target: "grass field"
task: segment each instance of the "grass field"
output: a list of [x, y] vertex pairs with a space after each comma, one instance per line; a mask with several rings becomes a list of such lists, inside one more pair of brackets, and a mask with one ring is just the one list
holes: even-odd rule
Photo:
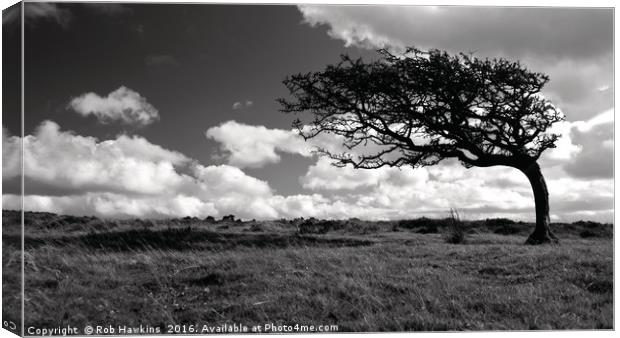
[[[552, 225], [562, 243], [558, 245], [528, 246], [522, 244], [533, 225], [499, 220], [466, 223], [466, 243], [447, 244], [442, 221], [425, 219], [401, 222], [328, 221], [306, 220], [261, 222], [207, 221], [187, 218], [178, 220], [109, 222], [96, 219], [35, 213], [27, 215], [25, 309], [26, 326], [147, 325], [167, 330], [167, 325], [220, 325], [224, 324], [263, 325], [267, 323], [294, 325], [337, 325], [339, 331], [485, 330], [572, 329], [613, 329], [613, 246], [612, 225], [586, 222]], [[10, 259], [19, 247], [18, 227], [14, 225], [17, 213], [3, 211], [3, 276], [5, 289], [18, 286], [19, 259]], [[5, 319], [19, 302], [18, 295], [5, 295], [3, 307]]]

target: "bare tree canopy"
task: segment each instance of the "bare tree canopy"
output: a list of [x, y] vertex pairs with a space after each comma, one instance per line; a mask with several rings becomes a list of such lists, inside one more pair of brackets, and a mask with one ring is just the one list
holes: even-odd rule
[[[337, 153], [324, 149], [316, 149], [319, 153], [334, 159], [337, 166], [352, 165], [356, 168], [372, 169], [387, 166], [424, 166], [436, 164], [446, 158], [457, 158], [465, 167], [511, 166], [525, 173], [532, 184], [536, 201], [537, 229], [527, 242], [537, 243], [556, 240], [548, 228], [548, 201], [546, 185], [536, 161], [546, 149], [554, 148], [559, 135], [547, 132], [553, 124], [564, 119], [563, 115], [541, 94], [541, 90], [550, 79], [545, 74], [532, 72], [519, 63], [501, 59], [481, 59], [465, 54], [452, 55], [438, 50], [423, 51], [409, 47], [403, 54], [397, 55], [385, 50], [379, 50], [379, 60], [370, 62], [343, 56], [338, 64], [327, 66], [324, 71], [293, 75], [283, 80], [294, 100], [279, 99], [283, 111], [289, 113], [311, 112], [314, 119], [309, 123], [303, 123], [298, 119], [293, 123], [305, 140], [323, 133], [329, 133], [341, 136], [349, 152]], [[353, 149], [374, 149], [369, 153], [359, 153]]]

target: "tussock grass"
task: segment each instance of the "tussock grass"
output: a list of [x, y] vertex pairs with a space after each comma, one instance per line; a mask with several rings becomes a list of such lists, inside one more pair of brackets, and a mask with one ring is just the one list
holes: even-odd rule
[[[562, 238], [559, 246], [523, 246], [523, 236], [488, 233], [468, 234], [466, 245], [447, 244], [442, 233], [423, 234], [407, 230], [394, 232], [390, 226], [366, 234], [354, 233], [299, 234], [295, 229], [280, 229], [274, 224], [257, 225], [249, 222], [226, 229], [160, 228], [90, 232], [32, 234], [26, 240], [27, 251], [37, 269], [26, 267], [26, 324], [36, 326], [104, 324], [119, 325], [213, 324], [242, 323], [246, 325], [283, 324], [337, 324], [341, 331], [481, 330], [574, 329], [613, 329], [613, 241], [607, 238], [570, 236]], [[3, 277], [10, 282], [16, 265], [4, 255]], [[4, 236], [4, 248], [12, 248], [12, 238]], [[260, 227], [261, 231], [250, 231], [251, 226]]]
[[450, 209], [450, 216], [447, 220], [448, 225], [447, 226], [447, 232], [445, 238], [446, 243], [455, 244], [460, 244], [465, 243], [466, 236], [465, 225], [461, 220], [458, 211], [455, 209]]

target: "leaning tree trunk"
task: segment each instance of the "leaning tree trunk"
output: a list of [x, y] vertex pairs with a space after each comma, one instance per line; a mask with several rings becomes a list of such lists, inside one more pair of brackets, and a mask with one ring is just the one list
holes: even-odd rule
[[535, 231], [530, 235], [526, 241], [526, 244], [532, 244], [555, 243], [559, 242], [557, 238], [550, 229], [549, 202], [547, 186], [539, 165], [535, 161], [523, 170], [532, 187], [535, 201], [536, 221]]

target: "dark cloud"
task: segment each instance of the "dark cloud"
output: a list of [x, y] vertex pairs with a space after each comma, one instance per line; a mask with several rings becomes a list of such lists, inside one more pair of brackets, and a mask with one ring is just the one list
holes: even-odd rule
[[64, 28], [67, 28], [72, 18], [72, 15], [70, 11], [56, 4], [52, 3], [32, 2], [24, 3], [24, 12], [25, 22], [27, 25], [34, 26], [39, 21], [53, 21], [55, 22]]
[[613, 31], [613, 10], [594, 8], [530, 8], [455, 6], [448, 7], [434, 6], [323, 6], [301, 5], [300, 10], [304, 15], [306, 22], [312, 25], [325, 24], [330, 27], [329, 34], [350, 44], [360, 44], [365, 43], [379, 47], [383, 44], [395, 46], [412, 44], [425, 49], [436, 48], [454, 51], [473, 51], [486, 56], [510, 56], [520, 58], [530, 56], [549, 58], [555, 60], [567, 57], [576, 58], [590, 58], [612, 53]]
[[581, 132], [578, 128], [572, 128], [571, 137], [574, 143], [582, 145], [582, 151], [576, 155], [574, 159], [564, 166], [565, 171], [570, 175], [577, 178], [587, 179], [608, 178], [613, 178], [613, 123], [607, 123], [593, 126], [591, 130]]
[[[39, 21], [51, 21], [56, 23], [66, 29], [68, 28], [74, 16], [70, 9], [71, 5], [51, 3], [41, 2], [28, 2], [24, 4], [24, 14], [26, 26], [35, 27]], [[121, 4], [113, 3], [89, 3], [81, 5], [97, 13], [109, 16], [121, 16], [132, 12], [130, 8]], [[19, 17], [20, 11], [20, 6], [13, 6], [3, 13], [3, 23], [13, 22]]]
[[532, 70], [549, 74], [551, 81], [544, 91], [572, 120], [585, 120], [612, 106], [613, 88], [610, 95], [600, 95], [598, 88], [613, 86], [613, 10], [608, 8], [571, 8], [565, 7], [529, 8], [454, 6], [450, 7], [420, 6], [326, 6], [300, 5], [299, 9], [304, 16], [305, 22], [313, 26], [326, 25], [330, 36], [344, 41], [346, 45], [350, 45], [373, 49], [383, 47], [400, 48], [411, 45], [424, 49], [436, 48], [453, 52], [471, 52], [480, 57], [502, 57], [521, 61]]

